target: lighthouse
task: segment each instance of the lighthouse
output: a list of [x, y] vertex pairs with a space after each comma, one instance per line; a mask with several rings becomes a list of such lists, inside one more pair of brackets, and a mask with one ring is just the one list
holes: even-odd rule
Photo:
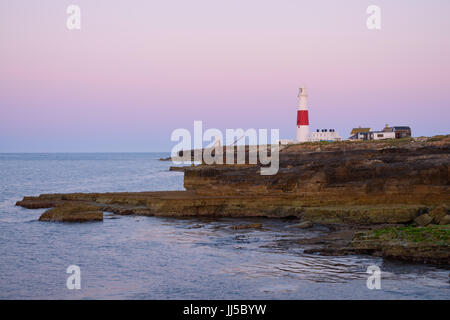
[[299, 89], [299, 96], [298, 94], [299, 99], [297, 117], [297, 125], [296, 138], [297, 142], [305, 142], [309, 141], [309, 120], [308, 116], [307, 97], [306, 90], [304, 86]]

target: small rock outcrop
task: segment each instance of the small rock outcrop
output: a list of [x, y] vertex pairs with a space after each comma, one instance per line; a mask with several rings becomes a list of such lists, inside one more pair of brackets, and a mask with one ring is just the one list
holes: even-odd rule
[[233, 226], [231, 226], [231, 229], [237, 230], [248, 229], [258, 229], [262, 228], [262, 224], [260, 223], [255, 223], [253, 224], [245, 224]]
[[414, 220], [417, 225], [423, 227], [428, 225], [432, 223], [433, 222], [433, 218], [428, 214], [424, 214], [419, 216]]
[[444, 265], [450, 265], [450, 226], [443, 226], [431, 225], [433, 226], [421, 227], [406, 226], [404, 227], [390, 227], [355, 233], [353, 240], [353, 252], [360, 253], [369, 254], [408, 261]]
[[[445, 222], [446, 218], [447, 220], [446, 216], [448, 216], [448, 209], [444, 206], [439, 206], [431, 211], [429, 214], [432, 217], [434, 225], [435, 224], [441, 224], [441, 222]], [[444, 223], [442, 224], [446, 224], [448, 223]]]
[[98, 207], [80, 204], [64, 204], [48, 210], [41, 215], [39, 221], [66, 222], [76, 222], [99, 221], [103, 221], [103, 213]]
[[447, 215], [440, 220], [440, 225], [449, 225], [450, 223], [450, 215]]
[[305, 221], [295, 224], [287, 226], [290, 228], [297, 228], [304, 229], [311, 228], [313, 227], [313, 223], [309, 221]]

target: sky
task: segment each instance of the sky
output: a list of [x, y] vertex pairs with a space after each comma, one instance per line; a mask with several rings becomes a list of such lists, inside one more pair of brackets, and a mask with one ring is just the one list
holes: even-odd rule
[[[39, 0], [0, 0], [0, 152], [126, 152], [169, 151], [177, 143], [170, 140], [171, 134], [177, 128], [193, 129], [194, 120], [201, 120], [205, 129], [252, 128], [279, 129], [281, 138], [295, 139], [298, 87], [307, 87], [311, 130], [333, 127], [345, 139], [353, 127], [364, 126], [377, 130], [387, 125], [410, 125], [414, 136], [449, 134], [450, 104], [450, 1], [446, 0], [204, 0]], [[73, 3], [81, 8], [81, 30], [68, 30], [66, 8]], [[381, 8], [381, 30], [368, 30], [366, 8], [375, 4]]]

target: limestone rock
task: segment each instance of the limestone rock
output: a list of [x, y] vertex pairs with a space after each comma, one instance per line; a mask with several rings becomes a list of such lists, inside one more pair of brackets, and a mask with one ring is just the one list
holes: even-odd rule
[[424, 214], [422, 215], [421, 215], [414, 220], [417, 225], [420, 226], [426, 226], [433, 222], [433, 218], [428, 214]]
[[426, 210], [426, 206], [418, 205], [400, 205], [396, 204], [374, 205], [362, 205], [308, 206], [309, 202], [291, 195], [281, 197], [277, 195], [251, 196], [244, 195], [231, 197], [222, 195], [210, 196], [200, 195], [194, 192], [181, 191], [163, 192], [107, 193], [99, 194], [67, 194], [43, 195], [36, 197], [28, 197], [20, 203], [26, 207], [29, 201], [38, 206], [42, 202], [45, 206], [50, 199], [59, 205], [76, 201], [78, 204], [94, 205], [102, 211], [123, 215], [166, 216], [253, 217], [284, 218], [300, 218], [304, 221], [323, 224], [346, 224], [367, 225], [389, 223], [395, 224], [413, 222], [415, 218]]
[[429, 214], [433, 219], [433, 223], [438, 224], [440, 224], [442, 219], [447, 215], [447, 211], [446, 207], [442, 206], [439, 206], [431, 211]]
[[[125, 215], [130, 214], [164, 216], [299, 218], [303, 221], [326, 224], [351, 224], [366, 225], [390, 223], [410, 224], [418, 216], [437, 206], [450, 204], [450, 179], [450, 135], [421, 141], [406, 139], [387, 141], [355, 142], [340, 142], [323, 144], [309, 143], [291, 145], [279, 152], [279, 172], [274, 175], [260, 175], [261, 164], [235, 164], [185, 166], [175, 170], [184, 170], [184, 191], [161, 192], [44, 194], [37, 197], [26, 197], [16, 204], [28, 208], [54, 207], [71, 201], [101, 207], [103, 211]], [[426, 216], [418, 219], [424, 220]]]
[[426, 227], [391, 227], [380, 229], [375, 229], [364, 232], [355, 233], [352, 244], [354, 253], [370, 254], [383, 257], [415, 262], [445, 265], [450, 264], [450, 253], [449, 230], [447, 226], [441, 226], [431, 225]]
[[309, 206], [360, 205], [403, 204], [427, 205], [431, 207], [442, 204], [449, 204], [450, 184], [448, 172], [450, 167], [450, 144], [447, 139], [438, 145], [432, 145], [426, 142], [402, 141], [355, 143], [340, 142], [321, 145], [321, 151], [316, 151], [318, 144], [293, 145], [279, 152], [279, 170], [277, 174], [269, 176], [260, 175], [260, 166], [248, 164], [244, 165], [212, 165], [202, 164], [194, 167], [184, 166], [184, 187], [188, 190], [204, 196], [234, 196], [238, 195], [279, 197], [290, 196], [300, 199]]
[[75, 222], [98, 221], [103, 221], [103, 213], [98, 207], [85, 205], [73, 204], [65, 204], [48, 210], [40, 216], [39, 221], [44, 221], [67, 222]]
[[447, 215], [443, 217], [440, 221], [440, 225], [446, 225], [450, 224], [450, 215]]
[[169, 171], [184, 172], [184, 167], [175, 166], [171, 166], [169, 169]]
[[262, 224], [260, 223], [255, 223], [253, 224], [245, 224], [241, 225], [231, 226], [231, 229], [237, 230], [246, 229], [257, 229], [262, 228]]

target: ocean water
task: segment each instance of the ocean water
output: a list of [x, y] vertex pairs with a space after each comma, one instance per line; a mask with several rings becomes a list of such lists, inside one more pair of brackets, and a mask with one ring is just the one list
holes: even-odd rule
[[[168, 155], [164, 153], [118, 154], [0, 154], [0, 299], [450, 299], [449, 269], [432, 266], [394, 262], [368, 256], [353, 256], [333, 257], [304, 254], [303, 249], [294, 240], [312, 236], [325, 230], [319, 227], [309, 230], [294, 230], [286, 227], [290, 221], [265, 219], [189, 219], [131, 216], [122, 216], [106, 213], [104, 222], [82, 223], [57, 223], [39, 222], [38, 218], [45, 209], [31, 210], [16, 207], [14, 203], [26, 195], [37, 195], [42, 193], [171, 190], [183, 190], [183, 173], [167, 171], [171, 163], [157, 160]], [[78, 265], [81, 271], [81, 290], [68, 290], [66, 268], [71, 265]], [[366, 283], [368, 276], [366, 270], [371, 264], [381, 268], [381, 289], [368, 290]], [[230, 226], [256, 220], [264, 224], [262, 230], [232, 230]]]

